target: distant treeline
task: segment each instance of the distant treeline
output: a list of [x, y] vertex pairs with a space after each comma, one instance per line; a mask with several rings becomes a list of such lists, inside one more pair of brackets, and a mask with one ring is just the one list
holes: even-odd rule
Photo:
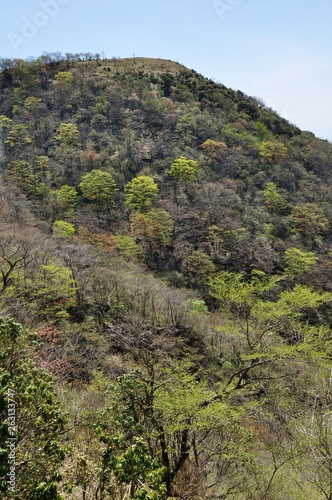
[[0, 69], [1, 71], [19, 66], [26, 65], [33, 65], [37, 63], [48, 64], [55, 62], [66, 61], [80, 61], [105, 60], [106, 58], [105, 52], [97, 53], [86, 52], [76, 53], [70, 53], [68, 52], [64, 53], [58, 51], [54, 52], [43, 52], [41, 56], [35, 57], [31, 56], [25, 59], [17, 58], [12, 58], [0, 57]]

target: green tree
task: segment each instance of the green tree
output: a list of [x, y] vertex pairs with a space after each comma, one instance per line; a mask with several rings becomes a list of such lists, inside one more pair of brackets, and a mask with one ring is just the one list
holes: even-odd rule
[[311, 246], [315, 239], [329, 230], [329, 222], [323, 210], [315, 203], [302, 203], [294, 206], [291, 212], [291, 218], [294, 228], [303, 235], [305, 242]]
[[42, 265], [34, 281], [26, 282], [22, 287], [22, 298], [28, 300], [33, 311], [38, 313], [39, 317], [52, 323], [56, 323], [64, 319], [68, 319], [70, 310], [76, 306], [76, 283], [72, 276], [71, 270], [67, 267], [55, 263], [51, 263], [46, 265]]
[[142, 175], [135, 178], [126, 185], [125, 188], [126, 195], [125, 200], [125, 205], [132, 211], [137, 211], [142, 212], [151, 206], [153, 200], [158, 196], [159, 190], [158, 186], [155, 182], [152, 177], [143, 175]]
[[271, 213], [275, 213], [279, 214], [283, 212], [287, 206], [287, 202], [283, 195], [280, 194], [276, 185], [272, 182], [268, 182], [264, 190], [265, 206]]
[[129, 260], [133, 259], [134, 260], [139, 259], [141, 255], [141, 251], [139, 246], [134, 240], [134, 239], [127, 235], [116, 235], [116, 249], [124, 258]]
[[131, 235], [137, 242], [140, 245], [143, 252], [146, 256], [151, 252], [162, 253], [166, 248], [172, 244], [172, 238], [174, 223], [169, 213], [161, 209], [153, 209], [146, 213], [135, 213], [132, 215], [130, 220], [131, 224]]
[[79, 185], [80, 188], [84, 197], [90, 201], [92, 201], [102, 205], [109, 204], [113, 201], [114, 194], [118, 191], [116, 184], [112, 176], [107, 172], [97, 169], [91, 171], [84, 175], [80, 184]]
[[31, 97], [26, 98], [24, 102], [24, 107], [29, 111], [33, 113], [35, 113], [42, 105], [42, 99], [31, 96]]
[[11, 122], [12, 124], [12, 120], [7, 117], [3, 115], [0, 115], [0, 130], [2, 129], [6, 129], [10, 128]]
[[209, 256], [204, 252], [200, 250], [195, 250], [188, 256], [184, 260], [182, 264], [183, 272], [187, 279], [189, 284], [197, 287], [206, 285], [209, 277], [216, 269], [214, 264]]
[[260, 122], [256, 122], [255, 125], [255, 131], [260, 140], [265, 141], [269, 138], [270, 134], [267, 128], [264, 124]]
[[62, 123], [58, 129], [58, 133], [55, 137], [56, 140], [60, 142], [61, 145], [65, 147], [76, 147], [78, 146], [79, 136], [80, 133], [78, 129], [76, 124], [70, 123]]
[[75, 233], [75, 228], [73, 224], [63, 221], [59, 220], [54, 222], [52, 227], [53, 229], [53, 236], [54, 238], [64, 240], [68, 240], [72, 239]]
[[[286, 290], [276, 295], [275, 300], [269, 300], [265, 297], [274, 290], [280, 279], [279, 277], [269, 277], [259, 271], [254, 271], [250, 280], [245, 280], [243, 274], [222, 272], [209, 280], [211, 295], [221, 301], [221, 307], [233, 313], [235, 323], [234, 340], [238, 354], [233, 373], [228, 382], [228, 386], [237, 389], [243, 388], [258, 379], [262, 382], [272, 375], [268, 368], [272, 364], [274, 359], [278, 359], [278, 368], [274, 363], [274, 369], [279, 371], [284, 360], [296, 359], [298, 355], [303, 356], [305, 352], [309, 356], [314, 352], [314, 339], [328, 334], [326, 329], [312, 327], [302, 320], [308, 309], [317, 310], [319, 306], [332, 301], [332, 295], [328, 293], [318, 292], [304, 286], [297, 285], [291, 290]], [[322, 343], [317, 349], [322, 349]]]
[[[65, 449], [61, 442], [61, 436], [66, 420], [55, 395], [53, 381], [49, 374], [37, 367], [31, 358], [31, 347], [33, 342], [37, 346], [37, 336], [28, 332], [19, 324], [8, 318], [0, 318], [0, 332], [1, 336], [0, 355], [0, 413], [1, 417], [0, 428], [0, 490], [4, 498], [23, 498], [29, 500], [60, 500], [60, 495], [58, 491], [58, 483], [61, 479], [60, 468], [65, 456]], [[15, 472], [15, 484], [12, 491], [5, 475]]]
[[42, 155], [35, 157], [35, 173], [38, 179], [45, 182], [47, 180], [49, 163], [49, 158], [46, 156]]
[[298, 277], [307, 272], [311, 270], [314, 265], [318, 260], [317, 256], [312, 252], [303, 252], [297, 248], [293, 247], [285, 250], [285, 259], [286, 267], [285, 269], [286, 273], [294, 277]]
[[67, 185], [63, 185], [60, 189], [55, 192], [57, 200], [62, 204], [63, 204], [70, 207], [75, 207], [77, 204], [77, 193], [76, 189], [72, 186]]
[[55, 76], [56, 84], [59, 86], [66, 88], [71, 86], [73, 79], [73, 75], [71, 72], [65, 71], [59, 71]]
[[[204, 470], [204, 463], [208, 456], [211, 470], [211, 460], [220, 458], [219, 465], [229, 472], [228, 480], [232, 482], [232, 473], [243, 466], [245, 433], [240, 424], [241, 410], [234, 407], [222, 395], [210, 388], [208, 383], [193, 372], [193, 366], [189, 361], [175, 362], [163, 359], [163, 367], [158, 361], [154, 346], [147, 345], [143, 353], [145, 364], [135, 371], [118, 378], [113, 385], [110, 396], [112, 403], [100, 416], [97, 432], [105, 447], [102, 457], [102, 478], [104, 491], [111, 493], [112, 476], [120, 483], [130, 484], [130, 498], [149, 498], [159, 500], [167, 500], [173, 494], [177, 480], [183, 471]], [[208, 476], [217, 480], [210, 490], [212, 495], [221, 488], [215, 475], [219, 472], [209, 470]], [[196, 494], [203, 494], [207, 484], [201, 476], [195, 490]], [[191, 455], [196, 457], [197, 470], [190, 459]], [[143, 496], [142, 488], [146, 489], [152, 496]], [[243, 438], [240, 446], [240, 434]]]
[[168, 173], [172, 177], [180, 183], [185, 184], [191, 181], [195, 181], [197, 179], [200, 168], [199, 164], [194, 160], [190, 160], [183, 156], [181, 156], [175, 160], [172, 165]]
[[261, 161], [270, 164], [278, 164], [283, 162], [287, 158], [288, 148], [282, 142], [272, 141], [263, 141], [259, 148], [259, 154]]
[[296, 460], [296, 466], [299, 470], [303, 479], [313, 485], [320, 497], [328, 500], [332, 499], [332, 485], [331, 481], [332, 471], [332, 457], [331, 453], [332, 445], [332, 419], [331, 374], [326, 370], [325, 375], [320, 381], [320, 386], [312, 402], [312, 407], [308, 411], [297, 423], [295, 430], [299, 439], [301, 447], [301, 459]]
[[32, 140], [29, 134], [28, 127], [22, 124], [17, 124], [12, 127], [9, 133], [6, 140], [5, 139], [5, 144], [10, 150], [15, 149], [20, 149], [24, 146], [31, 144]]
[[38, 194], [38, 188], [41, 188], [38, 185], [38, 180], [37, 176], [33, 172], [33, 167], [28, 161], [24, 160], [16, 160], [18, 161], [13, 161], [8, 164], [5, 173], [5, 177], [7, 181], [17, 186], [27, 195], [33, 196]]

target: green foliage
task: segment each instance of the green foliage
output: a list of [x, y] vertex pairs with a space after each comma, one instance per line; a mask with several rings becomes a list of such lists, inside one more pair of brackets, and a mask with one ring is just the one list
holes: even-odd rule
[[71, 86], [71, 85], [73, 81], [73, 75], [71, 72], [65, 71], [59, 71], [55, 76], [56, 81], [57, 85], [67, 87]]
[[138, 211], [142, 212], [151, 206], [153, 200], [158, 196], [159, 190], [158, 186], [155, 182], [152, 177], [143, 175], [142, 175], [135, 178], [126, 185], [125, 188], [126, 195], [125, 200], [125, 205], [132, 211]]
[[272, 213], [276, 213], [278, 214], [282, 213], [285, 209], [287, 205], [285, 198], [280, 194], [276, 185], [272, 182], [267, 182], [264, 192], [265, 204], [266, 208]]
[[7, 117], [3, 115], [0, 115], [0, 130], [2, 129], [6, 129], [10, 128], [11, 122], [12, 124], [12, 120]]
[[46, 178], [47, 176], [49, 163], [49, 159], [47, 156], [41, 155], [42, 156], [37, 156], [35, 159], [36, 170], [36, 174], [41, 178]]
[[268, 277], [265, 273], [255, 270], [254, 270], [250, 281], [245, 281], [243, 273], [220, 272], [216, 277], [210, 278], [209, 282], [210, 288], [210, 292], [214, 297], [218, 298], [221, 302], [229, 307], [234, 308], [242, 314], [249, 314], [254, 305], [258, 302], [264, 293], [267, 292], [277, 285], [280, 278], [276, 277]]
[[33, 112], [34, 111], [39, 110], [37, 109], [41, 107], [43, 101], [42, 100], [42, 99], [31, 96], [24, 100], [24, 105], [26, 109]]
[[63, 185], [60, 189], [56, 191], [56, 196], [58, 201], [63, 204], [71, 207], [75, 207], [77, 204], [77, 193], [76, 189], [72, 186], [67, 185]]
[[213, 274], [216, 268], [210, 257], [204, 252], [200, 250], [191, 252], [193, 253], [186, 257], [183, 262], [183, 273], [187, 279], [189, 284], [197, 287], [205, 285], [211, 274]]
[[70, 123], [62, 123], [58, 129], [58, 133], [55, 137], [56, 140], [60, 142], [61, 146], [66, 147], [77, 147], [78, 145], [79, 135], [80, 133], [78, 129], [76, 124]]
[[[295, 354], [288, 348], [283, 350], [284, 337], [291, 342], [293, 331], [297, 332], [298, 340], [306, 336], [307, 326], [302, 319], [308, 309], [316, 310], [323, 304], [331, 302], [332, 298], [330, 293], [318, 292], [308, 287], [297, 285], [291, 290], [282, 291], [275, 300], [269, 300], [265, 297], [267, 292], [272, 291], [280, 281], [280, 277], [268, 277], [263, 273], [256, 271], [250, 281], [244, 281], [242, 274], [222, 272], [215, 277], [211, 278], [209, 282], [211, 295], [220, 300], [223, 306], [231, 312], [236, 314], [238, 319], [238, 331], [250, 352], [255, 352], [254, 358], [249, 358], [253, 364], [248, 366], [248, 370], [257, 363], [265, 363], [264, 359], [271, 359], [275, 356], [290, 356]], [[308, 334], [308, 353], [313, 349], [309, 339], [311, 335]], [[274, 342], [270, 342], [272, 333], [274, 337]], [[316, 329], [317, 336], [320, 329]], [[282, 332], [283, 338], [278, 336]], [[242, 383], [240, 379], [238, 386]]]
[[12, 127], [5, 141], [5, 143], [9, 149], [17, 148], [31, 144], [32, 140], [29, 134], [28, 127], [22, 124], [17, 124]]
[[89, 172], [83, 176], [82, 180], [79, 185], [84, 197], [89, 200], [102, 205], [109, 204], [114, 201], [113, 200], [114, 195], [118, 189], [116, 188], [116, 184], [112, 176], [107, 172], [96, 169]]
[[286, 273], [294, 277], [298, 277], [311, 270], [314, 265], [318, 260], [317, 256], [312, 252], [304, 252], [294, 247], [286, 250], [285, 253], [285, 259], [286, 267], [285, 269]]
[[[31, 358], [30, 352], [32, 341], [37, 345], [35, 335], [31, 335], [20, 325], [8, 318], [0, 318], [0, 332], [1, 336], [0, 357], [0, 412], [1, 416], [0, 433], [0, 490], [5, 498], [24, 498], [28, 500], [59, 500], [58, 482], [62, 479], [59, 470], [65, 456], [65, 450], [61, 443], [61, 435], [66, 421], [64, 413], [59, 409], [59, 403], [55, 395], [52, 378], [44, 371], [36, 367]], [[6, 478], [9, 466], [15, 462], [15, 495], [10, 492]], [[10, 444], [15, 443], [15, 459], [11, 450], [11, 456], [8, 438], [12, 438]], [[9, 419], [9, 407], [12, 411]]]
[[116, 250], [126, 259], [132, 260], [139, 259], [141, 255], [141, 251], [139, 246], [134, 240], [134, 239], [127, 235], [116, 235]]
[[291, 215], [291, 219], [295, 230], [303, 234], [305, 240], [308, 244], [313, 242], [316, 237], [327, 232], [329, 227], [329, 222], [325, 215], [324, 211], [315, 203], [305, 203], [296, 205], [292, 208]]
[[[0, 186], [0, 288], [1, 310], [44, 332], [33, 354], [36, 364], [57, 375], [57, 391], [70, 411], [70, 430], [62, 435], [73, 450], [61, 467], [63, 482], [59, 483], [56, 449], [59, 433], [43, 447], [49, 431], [46, 420], [53, 393], [31, 359], [15, 382], [25, 384], [18, 403], [24, 419], [19, 447], [30, 449], [19, 454], [20, 499], [55, 498], [60, 490], [65, 498], [194, 498], [319, 500], [330, 493], [331, 464], [329, 378], [332, 357], [330, 288], [332, 267], [328, 259], [330, 244], [332, 145], [294, 127], [258, 100], [210, 80], [171, 61], [138, 58], [108, 61], [88, 53], [80, 56], [84, 63], [67, 53], [64, 61], [55, 53], [34, 61], [0, 60], [0, 151], [3, 180]], [[24, 335], [11, 344], [16, 350], [0, 376], [9, 372], [31, 340]], [[72, 238], [73, 224], [78, 227], [78, 238]], [[101, 378], [89, 384], [97, 369]], [[97, 427], [100, 441], [93, 431], [99, 410]], [[196, 287], [195, 298], [185, 286]], [[54, 238], [48, 233], [55, 220]], [[176, 204], [171, 199], [176, 189]]]
[[275, 164], [282, 163], [286, 159], [288, 151], [287, 147], [283, 143], [275, 141], [263, 141], [259, 148], [259, 154], [261, 161], [270, 164]]
[[256, 122], [255, 125], [255, 131], [260, 140], [265, 141], [269, 138], [270, 134], [265, 124], [264, 124], [260, 122]]
[[194, 299], [190, 299], [189, 302], [189, 308], [190, 312], [199, 313], [206, 313], [208, 312], [208, 308], [204, 300]]
[[230, 123], [223, 128], [222, 133], [222, 138], [226, 143], [228, 147], [243, 147], [256, 150], [258, 146], [258, 140], [255, 136], [248, 132], [241, 126], [236, 126]]
[[191, 181], [196, 181], [200, 168], [199, 164], [194, 160], [190, 160], [184, 157], [185, 156], [181, 156], [174, 161], [168, 173], [172, 177], [179, 182], [185, 184]]
[[69, 317], [69, 310], [75, 307], [76, 303], [75, 282], [73, 279], [71, 270], [69, 268], [53, 263], [45, 265], [42, 265], [34, 283], [27, 284], [25, 292], [28, 300], [32, 301], [30, 305], [36, 307], [40, 314], [41, 318], [45, 319], [52, 323], [56, 323]]
[[301, 420], [296, 427], [296, 431], [300, 441], [300, 449], [303, 454], [306, 454], [304, 460], [297, 459], [296, 466], [300, 471], [304, 480], [307, 480], [314, 488], [319, 496], [327, 499], [331, 497], [332, 493], [332, 485], [330, 480], [332, 471], [332, 465], [330, 453], [332, 444], [331, 433], [332, 428], [331, 423], [331, 385], [330, 374], [326, 373], [325, 377], [321, 379], [320, 392], [319, 396], [316, 396], [312, 410], [309, 418]]
[[16, 161], [13, 161], [9, 163], [6, 170], [5, 175], [9, 182], [11, 182], [19, 187], [25, 194], [33, 196], [37, 194], [37, 185], [38, 179], [36, 175], [34, 175], [32, 165], [28, 161], [24, 160], [20, 160]]
[[53, 231], [53, 237], [57, 239], [64, 240], [68, 240], [72, 239], [75, 233], [75, 228], [73, 224], [63, 221], [59, 220], [54, 222], [52, 227]]
[[153, 209], [144, 214], [142, 213], [134, 213], [131, 217], [131, 233], [133, 237], [141, 246], [144, 250], [151, 249], [155, 251], [159, 251], [171, 245], [174, 223], [170, 215], [167, 211], [160, 209]]
[[[226, 433], [226, 429], [232, 429], [233, 436], [242, 434], [245, 443], [245, 433], [239, 425], [240, 410], [233, 407], [217, 393], [209, 388], [206, 380], [200, 380], [192, 371], [191, 362], [172, 362], [167, 368], [154, 365], [153, 369], [127, 374], [118, 378], [113, 386], [111, 397], [112, 404], [107, 410], [102, 412], [96, 429], [100, 439], [105, 445], [102, 460], [103, 477], [106, 485], [111, 483], [112, 475], [121, 483], [131, 484], [131, 494], [133, 498], [155, 498], [159, 500], [169, 498], [173, 490], [173, 482], [186, 463], [190, 464], [190, 456], [192, 452], [198, 457], [204, 453], [206, 444], [212, 453], [218, 453], [219, 445], [223, 449], [225, 465], [231, 468], [241, 466], [242, 450], [238, 447], [236, 453], [232, 448], [232, 437]], [[215, 439], [210, 440], [208, 435], [216, 430]], [[149, 491], [152, 496], [142, 496]]]

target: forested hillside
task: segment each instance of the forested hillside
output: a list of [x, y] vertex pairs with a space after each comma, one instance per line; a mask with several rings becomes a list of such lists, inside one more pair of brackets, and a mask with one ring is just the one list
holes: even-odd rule
[[[332, 500], [332, 281], [332, 145], [298, 129], [256, 98], [232, 90], [172, 61], [139, 58], [103, 60], [97, 55], [48, 54], [28, 61], [0, 59], [0, 413], [0, 488], [2, 497], [30, 500], [74, 499], [209, 500]], [[15, 443], [15, 470], [10, 469], [12, 449], [7, 445], [10, 435]], [[15, 476], [15, 487], [8, 482], [8, 472]], [[15, 426], [8, 415], [15, 406]]]

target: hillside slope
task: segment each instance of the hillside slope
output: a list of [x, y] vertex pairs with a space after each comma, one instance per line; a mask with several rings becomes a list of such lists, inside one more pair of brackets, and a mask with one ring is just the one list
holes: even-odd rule
[[[0, 411], [6, 423], [8, 387], [16, 387], [19, 427], [35, 431], [17, 436], [17, 498], [83, 498], [190, 499], [289, 500], [330, 498], [332, 494], [330, 448], [331, 301], [332, 255], [331, 227], [332, 145], [298, 129], [259, 100], [215, 82], [175, 62], [145, 58], [80, 60], [59, 56], [26, 61], [0, 59], [0, 253], [1, 365], [3, 376]], [[1, 455], [1, 492], [9, 492], [5, 479], [8, 465], [6, 452]], [[34, 390], [41, 402], [30, 412]], [[9, 428], [2, 426], [2, 449]], [[20, 322], [24, 328], [13, 325], [7, 318]], [[31, 388], [26, 374], [32, 372]]]

